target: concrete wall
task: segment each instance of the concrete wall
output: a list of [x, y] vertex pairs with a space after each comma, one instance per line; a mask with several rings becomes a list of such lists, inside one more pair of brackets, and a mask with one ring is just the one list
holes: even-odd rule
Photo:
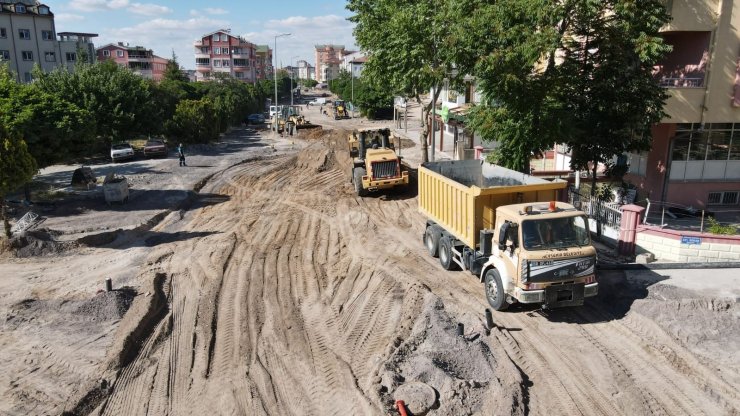
[[[693, 262], [723, 262], [740, 261], [740, 236], [722, 236], [704, 233], [667, 230], [649, 226], [640, 226], [637, 231], [636, 242], [637, 254], [648, 252], [653, 253], [658, 261], [672, 261], [684, 263]], [[701, 238], [701, 244], [681, 244], [681, 236], [696, 237]]]

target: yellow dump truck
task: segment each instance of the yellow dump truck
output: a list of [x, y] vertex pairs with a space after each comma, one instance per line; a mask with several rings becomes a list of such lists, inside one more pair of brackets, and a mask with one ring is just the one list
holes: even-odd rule
[[391, 137], [390, 128], [366, 128], [356, 130], [349, 134], [348, 140], [350, 156], [353, 160], [351, 178], [358, 196], [365, 196], [369, 192], [398, 187], [409, 186], [409, 172], [401, 162], [401, 158], [396, 155], [394, 146]]
[[566, 203], [556, 201], [567, 183], [563, 181], [548, 181], [476, 160], [425, 163], [418, 169], [418, 193], [419, 209], [428, 219], [423, 237], [423, 241], [430, 255], [439, 258], [441, 265], [448, 270], [459, 268], [478, 276], [484, 285], [487, 300], [495, 310], [504, 310], [512, 303], [542, 303], [545, 308], [582, 305], [586, 297], [595, 296], [599, 290], [595, 272], [596, 250], [591, 244], [587, 218], [583, 212]]

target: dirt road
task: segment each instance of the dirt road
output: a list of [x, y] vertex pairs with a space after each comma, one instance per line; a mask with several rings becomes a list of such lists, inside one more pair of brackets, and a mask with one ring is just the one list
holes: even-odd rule
[[[66, 410], [79, 414], [273, 414], [394, 414], [393, 403], [399, 389], [409, 382], [421, 382], [436, 389], [428, 410], [431, 415], [471, 414], [626, 415], [642, 414], [697, 415], [740, 414], [740, 365], [737, 354], [740, 329], [736, 299], [714, 299], [668, 285], [655, 285], [660, 276], [632, 282], [621, 272], [603, 272], [601, 295], [581, 308], [545, 312], [521, 307], [493, 315], [497, 327], [488, 333], [482, 322], [486, 304], [481, 285], [468, 273], [443, 271], [420, 244], [424, 219], [417, 211], [414, 192], [359, 199], [352, 192], [343, 132], [310, 135], [308, 145], [297, 153], [263, 158], [233, 167], [215, 175], [201, 191], [214, 198], [187, 212], [173, 213], [155, 228], [158, 237], [146, 241], [147, 253], [138, 272], [139, 293], [118, 326], [107, 356], [89, 359], [99, 370], [95, 377], [78, 377], [83, 388], [66, 402]], [[465, 336], [456, 336], [457, 323], [464, 324]]]

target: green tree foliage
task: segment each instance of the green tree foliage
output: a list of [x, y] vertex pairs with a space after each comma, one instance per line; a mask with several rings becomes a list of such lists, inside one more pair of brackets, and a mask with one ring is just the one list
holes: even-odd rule
[[299, 84], [308, 88], [312, 88], [316, 86], [318, 83], [319, 82], [313, 79], [299, 79]]
[[11, 134], [23, 137], [32, 156], [40, 168], [75, 157], [86, 155], [93, 140], [93, 125], [87, 112], [57, 95], [48, 93], [37, 88], [35, 84], [18, 84], [6, 66], [1, 66], [0, 71], [0, 124]]
[[479, 0], [460, 0], [458, 10], [468, 16], [464, 24], [454, 27], [462, 50], [477, 51], [478, 58], [474, 70], [484, 97], [482, 104], [469, 113], [469, 124], [485, 138], [500, 143], [494, 161], [511, 168], [526, 172], [531, 157], [557, 143], [566, 143], [573, 151], [572, 167], [577, 169], [592, 168], [624, 152], [650, 148], [650, 126], [661, 119], [665, 94], [652, 77], [652, 67], [668, 49], [657, 32], [669, 20], [660, 1], [607, 0], [597, 1], [500, 0], [495, 2]]
[[94, 64], [78, 64], [73, 72], [60, 69], [45, 74], [40, 72], [36, 74], [36, 86], [42, 91], [63, 97], [79, 107], [89, 112], [97, 136], [107, 144], [113, 141], [126, 140], [156, 131], [162, 120], [158, 118], [157, 103], [152, 100], [151, 83], [127, 69], [119, 67], [112, 60]]
[[30, 180], [36, 172], [37, 168], [35, 161], [28, 151], [25, 141], [16, 134], [8, 132], [4, 126], [0, 124], [0, 212], [4, 225], [6, 237], [11, 238], [9, 222], [6, 213], [6, 208], [5, 195], [14, 190], [18, 189]]
[[185, 82], [189, 82], [189, 79], [183, 71], [182, 71], [178, 62], [176, 55], [173, 50], [172, 58], [168, 60], [165, 69], [163, 76], [163, 80]]
[[166, 130], [169, 136], [176, 142], [189, 143], [201, 143], [218, 139], [219, 131], [219, 121], [213, 101], [207, 97], [198, 100], [184, 99], [177, 104], [173, 118], [167, 122]]
[[[445, 0], [348, 0], [347, 8], [355, 14], [349, 19], [356, 24], [354, 34], [358, 45], [367, 53], [368, 59], [363, 68], [364, 77], [381, 91], [385, 89], [422, 101], [420, 96], [432, 90], [432, 99], [426, 107], [427, 112], [431, 110], [431, 105], [436, 102], [446, 78], [454, 86], [462, 86], [464, 74], [469, 73], [477, 55], [475, 45], [465, 50], [459, 38], [464, 29], [456, 26], [465, 25], [471, 17], [462, 10], [467, 1]], [[426, 149], [426, 139], [421, 144]], [[426, 158], [426, 150], [422, 156]]]
[[347, 71], [341, 71], [337, 78], [329, 81], [329, 87], [331, 91], [345, 101], [351, 102], [354, 94], [354, 100], [353, 104], [361, 109], [363, 115], [370, 119], [374, 119], [383, 111], [392, 111], [393, 101], [393, 94], [386, 89], [381, 87], [374, 83], [368, 81], [364, 74], [359, 78], [351, 79], [351, 74]]

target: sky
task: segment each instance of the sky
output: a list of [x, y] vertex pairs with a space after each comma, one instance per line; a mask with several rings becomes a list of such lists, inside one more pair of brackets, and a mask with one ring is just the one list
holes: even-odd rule
[[215, 2], [186, 0], [144, 0], [140, 2], [129, 0], [42, 0], [54, 13], [57, 32], [74, 32], [95, 33], [99, 35], [94, 41], [96, 47], [123, 41], [131, 46], [143, 46], [154, 51], [156, 55], [169, 59], [174, 49], [180, 65], [187, 69], [195, 69], [195, 63], [193, 42], [205, 35], [220, 29], [231, 29], [231, 35], [239, 35], [256, 44], [268, 44], [275, 49], [275, 35], [288, 32], [292, 36], [277, 38], [277, 62], [280, 67], [289, 65], [303, 59], [314, 65], [314, 45], [328, 43], [345, 45], [346, 49], [357, 50], [351, 30], [355, 26], [347, 20], [351, 13], [345, 9], [346, 0], [252, 0]]

